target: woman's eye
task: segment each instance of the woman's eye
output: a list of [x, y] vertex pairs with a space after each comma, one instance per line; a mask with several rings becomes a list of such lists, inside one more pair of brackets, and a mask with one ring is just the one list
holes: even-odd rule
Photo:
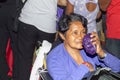
[[75, 32], [72, 33], [76, 35], [79, 33], [75, 31]]
[[85, 30], [84, 32], [81, 33], [86, 34]]
[[85, 35], [87, 33], [85, 31], [77, 32], [79, 31], [75, 31], [71, 34], [76, 35]]

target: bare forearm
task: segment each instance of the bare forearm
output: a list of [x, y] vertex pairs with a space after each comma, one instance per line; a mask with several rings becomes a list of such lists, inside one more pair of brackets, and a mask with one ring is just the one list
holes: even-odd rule
[[100, 7], [100, 8], [102, 11], [106, 11], [107, 8], [112, 0], [98, 0]]
[[69, 14], [74, 12], [74, 5], [73, 5], [67, 0], [67, 3], [66, 10], [65, 14], [69, 15]]

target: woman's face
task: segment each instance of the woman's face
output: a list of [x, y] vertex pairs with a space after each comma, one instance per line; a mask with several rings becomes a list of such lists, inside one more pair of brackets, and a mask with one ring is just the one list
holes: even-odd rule
[[82, 23], [78, 21], [73, 21], [75, 22], [71, 22], [69, 25], [69, 28], [65, 34], [65, 41], [64, 39], [65, 46], [70, 48], [77, 49], [82, 49], [83, 48], [82, 43], [83, 37], [84, 37], [86, 33], [86, 29], [83, 27]]

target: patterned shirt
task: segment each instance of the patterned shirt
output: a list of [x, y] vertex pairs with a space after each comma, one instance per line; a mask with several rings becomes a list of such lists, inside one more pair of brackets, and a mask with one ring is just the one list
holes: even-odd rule
[[[96, 26], [96, 19], [98, 11], [99, 11], [98, 0], [69, 0], [69, 1], [74, 7], [74, 13], [80, 14], [81, 15], [85, 17], [86, 19], [87, 17], [88, 23], [87, 27], [88, 25], [88, 33], [92, 32], [93, 31], [97, 32], [95, 31], [97, 31]], [[91, 2], [97, 4], [97, 6], [95, 10], [91, 12], [87, 10], [86, 5], [86, 3], [88, 3]]]

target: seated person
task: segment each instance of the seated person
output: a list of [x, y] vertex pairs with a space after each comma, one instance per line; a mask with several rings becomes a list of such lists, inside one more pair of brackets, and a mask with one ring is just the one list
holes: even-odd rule
[[83, 37], [86, 35], [87, 31], [87, 21], [83, 16], [73, 13], [68, 16], [67, 15], [61, 18], [59, 22], [59, 26], [58, 28], [60, 37], [62, 38], [63, 42], [53, 49], [51, 51], [48, 55], [47, 60], [47, 68], [49, 73], [53, 79], [54, 80], [81, 80], [86, 77], [88, 77], [88, 75], [86, 74], [93, 72], [91, 71], [95, 71], [97, 66], [106, 67], [112, 68], [110, 69], [115, 72], [119, 72], [120, 70], [120, 60], [114, 56], [103, 50], [100, 43], [98, 36], [96, 32], [92, 32], [91, 34], [91, 38], [92, 44], [96, 46], [96, 55], [92, 56], [89, 56], [85, 51], [82, 44]]

